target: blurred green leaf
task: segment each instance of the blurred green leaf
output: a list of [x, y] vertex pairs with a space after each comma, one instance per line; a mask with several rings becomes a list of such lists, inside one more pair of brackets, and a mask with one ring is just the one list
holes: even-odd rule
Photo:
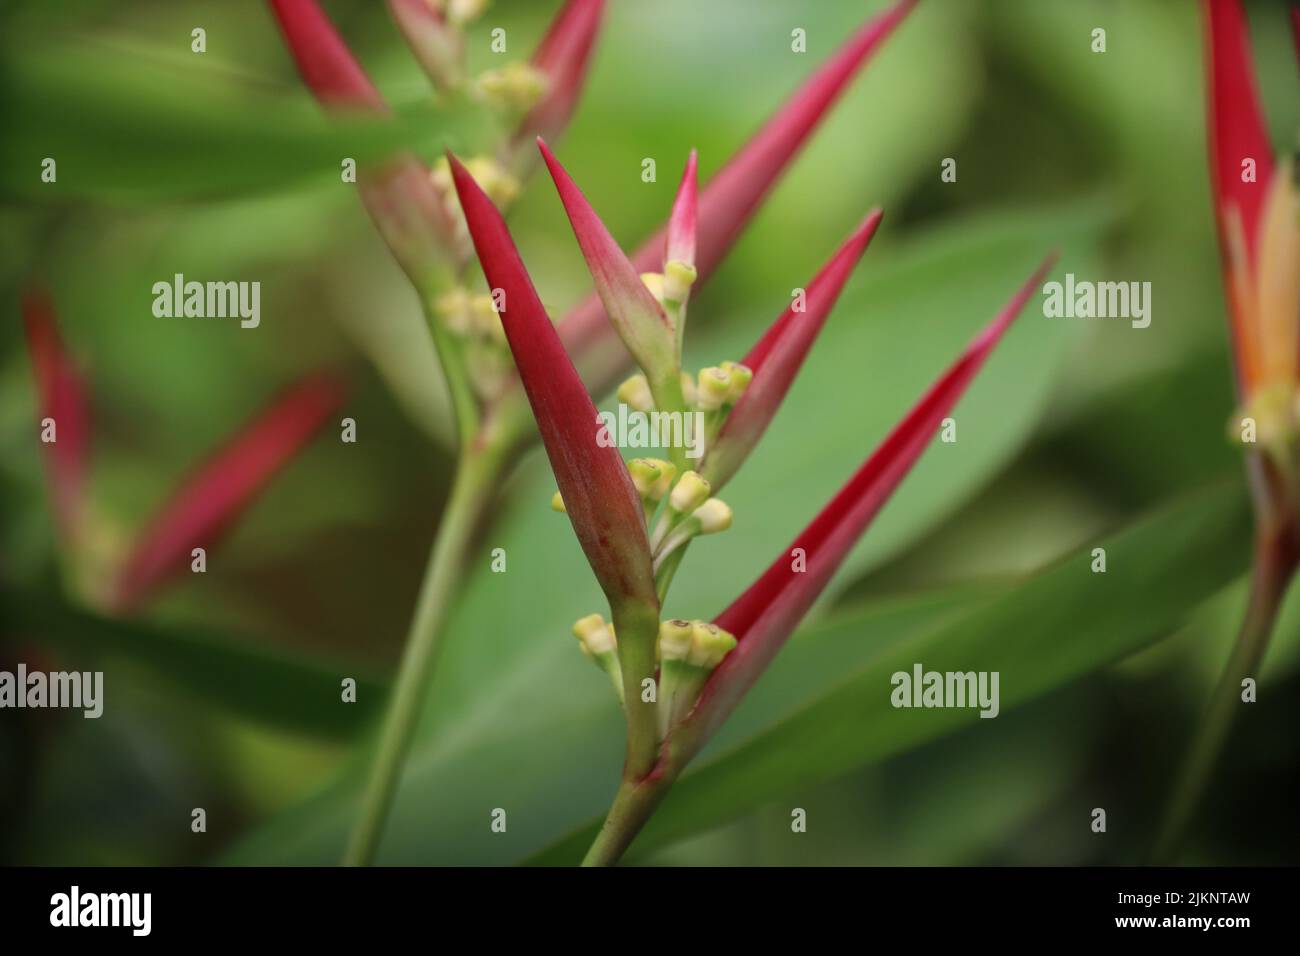
[[[344, 736], [354, 733], [383, 704], [387, 687], [349, 667], [330, 668], [325, 661], [293, 657], [229, 638], [198, 631], [159, 628], [142, 621], [105, 618], [74, 607], [57, 598], [5, 590], [3, 598], [10, 632], [78, 655], [118, 655], [152, 670], [176, 687], [232, 713], [284, 729], [317, 736]], [[343, 677], [357, 679], [357, 702], [344, 705], [341, 699]]]
[[[763, 805], [779, 794], [912, 749], [959, 728], [982, 723], [977, 708], [895, 709], [891, 703], [891, 675], [920, 663], [929, 672], [981, 670], [1000, 673], [1000, 709], [1007, 710], [1127, 656], [1170, 633], [1199, 604], [1241, 572], [1247, 563], [1250, 522], [1244, 494], [1235, 484], [1196, 494], [1099, 544], [1106, 549], [1107, 573], [1092, 573], [1092, 547], [1081, 550], [990, 605], [910, 641], [896, 643], [817, 702], [804, 707], [732, 751], [704, 763], [677, 784], [630, 851], [629, 859]], [[599, 819], [530, 862], [546, 864], [576, 863], [600, 826]], [[867, 627], [848, 619], [840, 624], [862, 637]], [[983, 729], [996, 734], [997, 725], [988, 721]]]
[[[305, 98], [268, 97], [262, 84], [197, 65], [203, 59], [171, 60], [99, 44], [60, 44], [35, 51], [9, 49], [4, 53], [2, 103], [7, 135], [0, 141], [0, 193], [12, 198], [51, 202], [93, 199], [136, 202], [206, 198], [268, 189], [331, 173], [338, 177], [345, 156], [363, 165], [404, 148], [442, 146], [461, 139], [471, 127], [467, 111], [443, 112], [428, 103], [391, 118], [329, 117]], [[49, 157], [57, 163], [57, 182], [41, 182], [42, 162]]]
[[[546, 508], [552, 486], [549, 476], [537, 467], [514, 487], [522, 504], [513, 522], [495, 531], [472, 560], [486, 571], [492, 547], [506, 548], [509, 575], [477, 574], [452, 621], [439, 670], [380, 856], [385, 861], [508, 861], [540, 847], [606, 804], [621, 760], [621, 721], [611, 696], [566, 636], [572, 620], [601, 606], [587, 567], [567, 525]], [[731, 531], [701, 543], [678, 575], [666, 613], [698, 618], [715, 612], [751, 579], [845, 478], [969, 338], [1002, 305], [1051, 245], [1064, 245], [1066, 262], [1083, 258], [1105, 214], [1094, 205], [1033, 214], [1002, 214], [931, 235], [883, 266], [869, 255], [862, 268], [868, 279], [851, 284], [765, 440], [726, 492], [738, 518]], [[959, 441], [931, 447], [841, 573], [846, 577], [884, 559], [950, 512], [1009, 460], [1034, 426], [1068, 342], [1065, 325], [1048, 320], [1033, 303], [958, 408]], [[282, 816], [235, 857], [325, 862], [337, 855], [350, 820], [356, 780], [350, 779], [297, 815]], [[757, 327], [707, 347], [708, 361], [742, 354]], [[486, 813], [498, 805], [511, 812], [511, 840], [491, 842]], [[837, 679], [845, 670], [829, 656], [815, 663], [820, 679]]]

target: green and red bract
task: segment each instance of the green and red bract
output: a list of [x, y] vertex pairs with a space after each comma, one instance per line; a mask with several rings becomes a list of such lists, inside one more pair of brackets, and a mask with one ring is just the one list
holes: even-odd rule
[[637, 269], [623, 252], [578, 187], [544, 142], [539, 139], [538, 146], [551, 175], [607, 315], [632, 357], [646, 373], [661, 409], [680, 411], [680, 394], [674, 404], [666, 404], [656, 387], [665, 382], [675, 383], [679, 394], [680, 384], [676, 371], [676, 344], [673, 326], [660, 304], [642, 280]]
[[681, 763], [717, 729], [764, 670], [829, 581], [858, 539], [930, 442], [944, 417], [948, 414], [1001, 337], [1045, 277], [1055, 259], [1053, 255], [1038, 268], [999, 315], [979, 333], [953, 365], [933, 385], [826, 506], [743, 594], [715, 619], [717, 626], [734, 635], [739, 642], [710, 677], [692, 714], [678, 730], [685, 748], [675, 758]]
[[702, 473], [717, 491], [732, 477], [758, 442], [772, 420], [854, 268], [873, 236], [883, 215], [878, 209], [871, 212], [806, 287], [802, 302], [791, 304], [767, 330], [741, 362], [753, 372], [753, 378], [730, 412], [716, 440], [705, 456]]
[[47, 418], [53, 425], [52, 439], [43, 443], [52, 507], [60, 536], [69, 544], [76, 539], [81, 529], [90, 452], [91, 423], [89, 398], [85, 384], [60, 336], [52, 300], [46, 290], [32, 287], [23, 296], [21, 309], [27, 343], [37, 387], [38, 411], [43, 430]]
[[456, 157], [450, 156], [453, 178], [476, 252], [490, 287], [504, 294], [500, 317], [568, 514], [584, 552], [613, 609], [630, 600], [658, 608], [641, 503], [618, 449], [598, 443], [598, 413], [540, 300], [499, 211]]
[[555, 137], [567, 127], [585, 86], [586, 75], [605, 7], [605, 0], [569, 0], [555, 17], [534, 53], [530, 63], [546, 77], [547, 85], [543, 96], [524, 117], [515, 136], [516, 142], [525, 145], [531, 136]]
[[308, 375], [290, 387], [231, 438], [227, 444], [203, 463], [184, 481], [138, 537], [124, 561], [110, 597], [112, 610], [123, 612], [137, 608], [190, 565], [192, 548], [210, 549], [219, 542], [276, 475], [289, 464], [342, 405], [347, 391], [337, 375], [321, 372]]

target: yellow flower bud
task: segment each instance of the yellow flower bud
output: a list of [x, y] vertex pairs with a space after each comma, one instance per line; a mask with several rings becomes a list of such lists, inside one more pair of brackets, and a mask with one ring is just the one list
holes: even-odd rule
[[617, 645], [612, 624], [606, 624], [601, 614], [591, 614], [580, 619], [573, 625], [573, 632], [585, 652], [592, 656], [597, 656], [614, 650]]
[[737, 644], [735, 637], [711, 623], [697, 622], [693, 625], [692, 644], [687, 659], [688, 664], [710, 670], [716, 667], [722, 660]]
[[665, 264], [665, 271], [662, 277], [661, 290], [663, 301], [681, 304], [685, 302], [697, 277], [696, 269], [689, 264], [676, 260], [671, 260]]
[[621, 384], [617, 391], [617, 396], [620, 402], [640, 412], [649, 413], [654, 409], [654, 400], [645, 375], [638, 374], [630, 377]]
[[709, 498], [692, 513], [691, 518], [698, 523], [699, 528], [698, 533], [704, 535], [723, 531], [731, 527], [733, 515], [732, 510], [722, 499]]
[[731, 391], [731, 374], [726, 369], [719, 367], [710, 367], [700, 370], [697, 397], [697, 406], [704, 411], [714, 411], [720, 408], [727, 401]]
[[659, 647], [661, 659], [665, 661], [680, 661], [686, 659], [691, 649], [693, 641], [693, 624], [687, 621], [679, 620], [670, 620], [662, 623], [660, 627], [659, 640]]
[[670, 508], [679, 513], [688, 514], [694, 511], [708, 499], [710, 491], [710, 483], [694, 471], [685, 471], [673, 489], [669, 500]]

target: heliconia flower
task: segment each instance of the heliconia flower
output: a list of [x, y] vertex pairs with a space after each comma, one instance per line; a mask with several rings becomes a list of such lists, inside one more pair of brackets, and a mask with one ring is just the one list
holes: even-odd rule
[[343, 404], [346, 389], [335, 376], [319, 372], [300, 380], [234, 435], [227, 445], [203, 463], [186, 479], [138, 537], [123, 563], [109, 602], [119, 612], [133, 610], [190, 565], [193, 548], [212, 549], [279, 471], [288, 465]]
[[555, 184], [607, 315], [634, 359], [644, 372], [658, 408], [667, 411], [683, 411], [675, 329], [663, 308], [642, 280], [636, 268], [623, 252], [578, 187], [544, 142], [539, 139], [538, 146]]
[[456, 157], [449, 156], [453, 177], [475, 249], [490, 287], [504, 294], [501, 320], [554, 473], [565, 508], [585, 554], [615, 614], [630, 601], [658, 610], [641, 500], [618, 449], [597, 442], [597, 412], [539, 298], [500, 213]]
[[1206, 25], [1210, 164], [1232, 331], [1239, 394], [1246, 413], [1259, 420], [1262, 442], [1268, 444], [1292, 431], [1300, 345], [1300, 225], [1297, 221], [1297, 190], [1287, 162], [1277, 167], [1255, 83], [1246, 15], [1239, 0], [1203, 0], [1203, 12]]
[[[358, 185], [362, 201], [394, 256], [417, 287], [426, 290], [447, 255], [456, 256], [455, 225], [445, 209], [424, 165], [412, 153], [402, 153], [374, 168], [358, 171]], [[270, 0], [271, 7], [304, 81], [322, 104], [334, 110], [389, 114], [389, 108], [315, 0]]]
[[[975, 337], [955, 363], [935, 383], [825, 507], [768, 569], [716, 619], [716, 626], [736, 637], [738, 643], [713, 673], [683, 728], [687, 758], [732, 711], [797, 625], [861, 535], [930, 442], [937, 429], [1030, 296], [1038, 289], [1055, 259], [1053, 255], [1040, 266], [999, 315]], [[802, 554], [804, 566], [797, 569], [793, 555]]]
[[536, 137], [555, 138], [565, 129], [576, 107], [585, 83], [585, 78], [605, 7], [605, 0], [568, 0], [554, 19], [534, 53], [530, 64], [545, 78], [546, 89], [541, 98], [522, 119], [514, 137], [521, 158], [532, 158], [531, 141]]
[[464, 41], [462, 33], [449, 24], [442, 10], [427, 0], [388, 0], [390, 13], [425, 73], [440, 91], [454, 90], [460, 83]]
[[27, 345], [37, 386], [39, 419], [44, 433], [49, 422], [49, 440], [43, 440], [52, 508], [60, 535], [66, 540], [73, 540], [80, 529], [88, 469], [91, 421], [90, 404], [85, 385], [62, 341], [52, 301], [44, 290], [32, 288], [22, 298], [22, 313]]
[[[694, 264], [700, 281], [707, 279], [732, 246], [764, 197], [857, 72], [913, 8], [918, 0], [902, 0], [869, 21], [807, 80], [710, 181], [699, 194], [696, 258]], [[600, 298], [593, 294], [576, 306], [559, 324], [562, 336], [570, 353], [578, 357], [594, 393], [602, 394], [614, 385], [623, 371], [622, 356], [608, 346], [605, 316]], [[665, 230], [658, 231], [643, 243], [632, 258], [638, 272], [653, 272], [660, 264], [665, 244]]]
[[873, 237], [882, 217], [879, 209], [872, 211], [809, 283], [800, 302], [792, 304], [769, 328], [740, 363], [752, 377], [728, 414], [717, 437], [706, 453], [702, 472], [716, 488], [721, 488], [734, 474], [757, 443], [773, 418], [855, 266]]

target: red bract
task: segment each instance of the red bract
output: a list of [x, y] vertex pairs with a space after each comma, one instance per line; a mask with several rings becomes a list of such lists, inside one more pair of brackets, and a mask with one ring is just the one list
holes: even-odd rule
[[624, 253], [574, 182], [543, 141], [539, 139], [538, 145], [555, 184], [607, 315], [633, 357], [647, 373], [673, 364], [676, 347], [673, 326], [658, 302], [641, 279], [637, 269]]
[[52, 301], [44, 290], [30, 289], [22, 299], [22, 313], [27, 343], [38, 390], [38, 413], [42, 421], [49, 418], [54, 424], [54, 441], [43, 442], [53, 510], [60, 535], [69, 540], [76, 536], [84, 503], [90, 439], [90, 409], [85, 387], [60, 337]]
[[[1260, 393], [1269, 402], [1269, 392], [1294, 387], [1300, 360], [1300, 319], [1296, 314], [1296, 230], [1293, 186], [1279, 178], [1255, 82], [1246, 15], [1239, 0], [1204, 0], [1208, 86], [1207, 92], [1210, 169], [1230, 316], [1239, 392], [1247, 404]], [[1269, 418], [1267, 409], [1251, 408]]]
[[322, 373], [302, 379], [235, 435], [228, 445], [203, 464], [184, 482], [138, 538], [123, 565], [111, 599], [114, 610], [125, 611], [138, 606], [189, 565], [193, 547], [211, 549], [245, 511], [276, 474], [287, 465], [342, 405], [346, 390], [336, 378]]
[[314, 0], [270, 0], [287, 45], [294, 57], [304, 81], [323, 103], [338, 107], [354, 107], [369, 112], [388, 112], [388, 107], [329, 20]]
[[572, 525], [591, 567], [614, 609], [631, 599], [657, 608], [650, 555], [639, 496], [616, 447], [602, 447], [597, 440], [598, 414], [545, 311], [500, 213], [458, 160], [450, 156], [453, 178], [474, 246], [490, 287], [505, 294], [500, 317]]
[[[737, 238], [763, 198], [854, 75], [915, 5], [917, 0], [904, 0], [867, 23], [793, 95], [702, 190], [699, 197], [696, 266], [700, 282], [709, 276]], [[570, 352], [583, 357], [589, 352], [604, 353], [609, 345], [601, 300], [594, 293], [572, 310], [560, 324], [561, 334]], [[662, 229], [643, 243], [632, 258], [638, 272], [653, 271], [658, 267], [666, 239]], [[589, 380], [594, 393], [602, 393], [614, 384], [623, 369], [613, 360], [593, 369]]]
[[[424, 289], [448, 249], [454, 249], [454, 228], [422, 163], [410, 152], [397, 155], [378, 167], [360, 172], [357, 181], [364, 205], [401, 266], [418, 288]], [[387, 115], [390, 109], [314, 0], [270, 0], [276, 18], [305, 83], [323, 104], [334, 109], [351, 109]]]
[[[954, 405], [1012, 321], [1043, 280], [1054, 260], [1052, 256], [1039, 267], [999, 316], [976, 337], [959, 358], [930, 389], [818, 515], [760, 577], [716, 619], [717, 626], [733, 634], [740, 641], [712, 675], [687, 723], [689, 740], [703, 742], [729, 714], [766, 667], [833, 575], [856, 541], [927, 446], [941, 422]], [[806, 565], [803, 571], [794, 570], [794, 549], [801, 549]]]
[[547, 87], [542, 97], [524, 117], [515, 136], [516, 142], [526, 145], [528, 139], [534, 136], [553, 137], [559, 134], [568, 124], [585, 84], [585, 77], [605, 6], [604, 0], [569, 0], [556, 16], [532, 57], [532, 65], [546, 77]]
[[667, 228], [663, 261], [665, 265], [670, 261], [678, 261], [694, 266], [696, 253], [697, 211], [697, 150], [691, 149], [674, 203]]
[[876, 231], [883, 214], [874, 209], [805, 288], [802, 310], [796, 311], [794, 303], [773, 323], [741, 362], [753, 372], [753, 378], [728, 415], [720, 433], [705, 457], [702, 473], [717, 491], [731, 478], [757, 443], [773, 418], [856, 264]]

